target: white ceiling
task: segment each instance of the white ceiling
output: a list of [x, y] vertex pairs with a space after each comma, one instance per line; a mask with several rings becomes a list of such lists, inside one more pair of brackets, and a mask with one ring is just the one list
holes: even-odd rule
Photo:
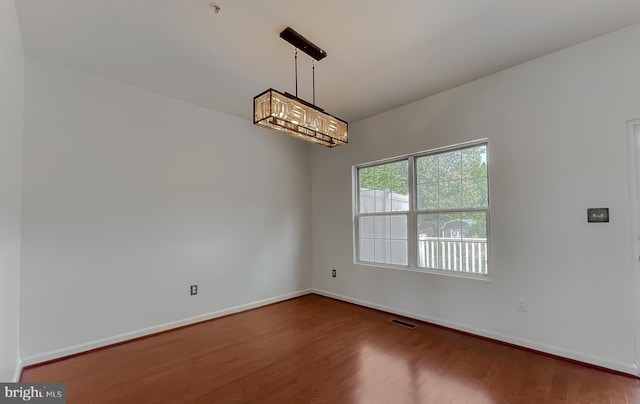
[[[288, 25], [327, 51], [328, 57], [316, 64], [316, 103], [332, 114], [352, 122], [433, 94], [640, 21], [640, 0], [353, 0], [219, 0], [220, 14], [215, 14], [205, 0], [15, 0], [27, 55], [102, 76], [251, 120], [253, 96], [270, 87], [294, 93], [293, 48], [279, 37], [279, 32]], [[311, 100], [311, 58], [299, 53], [299, 97]]]

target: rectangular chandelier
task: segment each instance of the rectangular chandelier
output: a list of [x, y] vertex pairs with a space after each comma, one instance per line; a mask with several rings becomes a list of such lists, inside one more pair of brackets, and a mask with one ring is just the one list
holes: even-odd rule
[[288, 93], [282, 93], [272, 89], [268, 89], [254, 98], [254, 124], [277, 130], [289, 135], [329, 147], [339, 146], [348, 142], [347, 136], [348, 126], [347, 122], [326, 113], [320, 108], [306, 102]]
[[301, 50], [318, 62], [327, 56], [326, 52], [289, 27], [280, 32], [280, 37], [290, 43], [296, 49], [295, 58], [295, 71], [296, 95], [279, 92], [273, 89], [269, 89], [254, 97], [254, 124], [280, 131], [288, 135], [329, 147], [335, 147], [347, 143], [348, 123], [327, 113], [315, 105], [315, 63], [313, 67], [313, 104], [303, 100], [297, 97], [298, 90], [297, 69], [297, 49]]

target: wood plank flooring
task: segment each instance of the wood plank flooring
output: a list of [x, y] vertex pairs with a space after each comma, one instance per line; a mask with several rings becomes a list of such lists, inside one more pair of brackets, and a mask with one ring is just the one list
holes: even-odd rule
[[388, 322], [396, 316], [315, 295], [307, 296], [202, 323], [25, 370], [22, 377], [23, 382], [66, 382], [68, 403], [380, 403], [388, 404], [421, 403], [640, 403], [640, 380], [533, 353], [421, 323], [414, 331]]

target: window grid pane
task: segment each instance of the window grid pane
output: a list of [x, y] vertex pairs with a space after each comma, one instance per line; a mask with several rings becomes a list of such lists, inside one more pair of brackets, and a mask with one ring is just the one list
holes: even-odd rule
[[418, 214], [418, 258], [417, 267], [422, 268], [437, 269], [460, 272], [483, 274], [488, 274], [487, 233], [486, 212], [446, 212], [448, 213]]
[[358, 219], [360, 261], [385, 264], [402, 265], [408, 265], [408, 258], [407, 215], [401, 214], [390, 215], [360, 216]]
[[423, 211], [451, 210], [460, 209], [479, 209], [488, 208], [488, 191], [486, 153], [486, 144], [434, 155], [416, 157], [417, 198], [418, 210]]
[[375, 212], [380, 213], [393, 211], [398, 212], [409, 211], [408, 159], [398, 161], [369, 167], [358, 168], [359, 195], [359, 213], [370, 213]]

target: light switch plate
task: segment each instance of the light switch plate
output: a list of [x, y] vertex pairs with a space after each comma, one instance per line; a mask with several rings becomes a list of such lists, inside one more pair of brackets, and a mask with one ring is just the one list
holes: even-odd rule
[[588, 218], [588, 223], [602, 223], [609, 222], [609, 208], [587, 208]]

